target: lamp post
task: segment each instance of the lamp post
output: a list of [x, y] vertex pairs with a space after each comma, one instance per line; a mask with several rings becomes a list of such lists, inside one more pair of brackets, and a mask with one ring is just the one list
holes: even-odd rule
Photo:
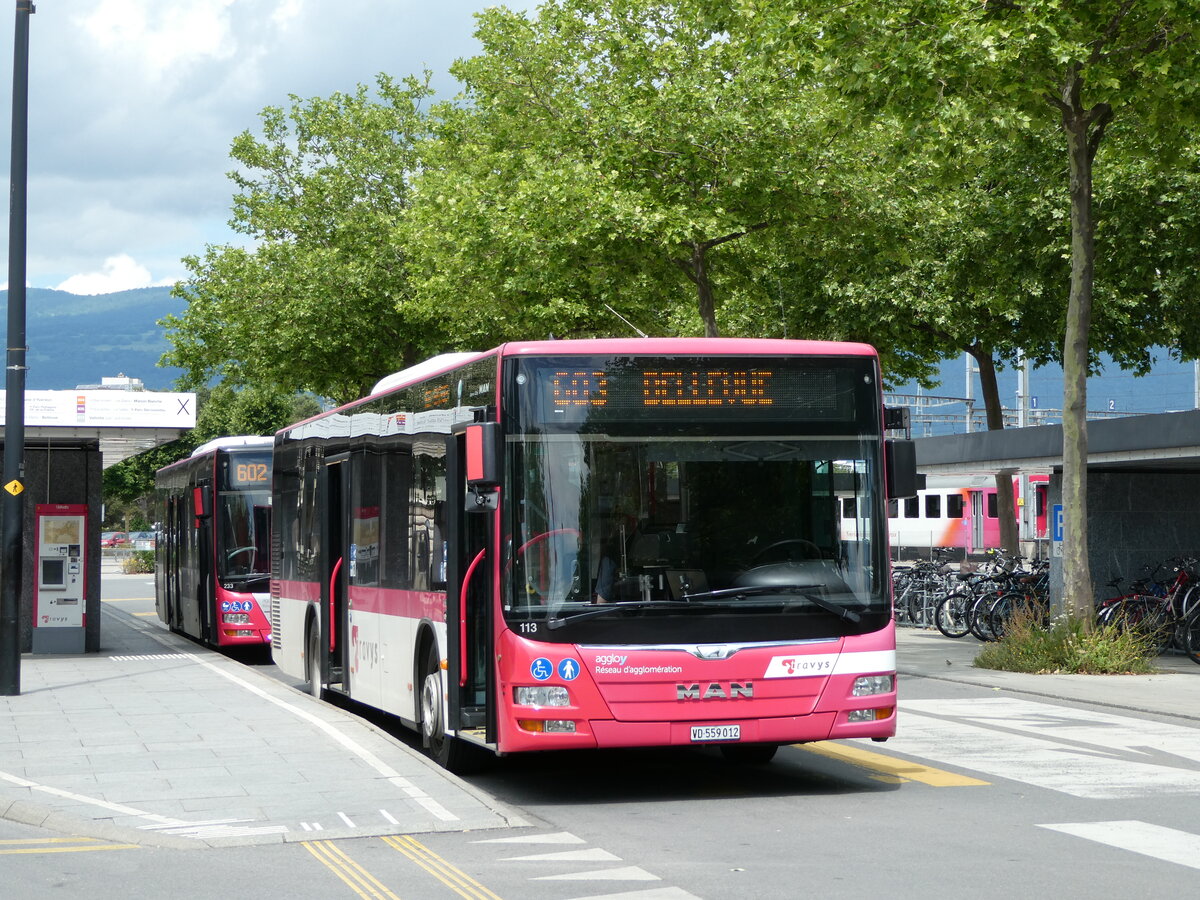
[[3, 472], [2, 514], [0, 524], [3, 571], [0, 581], [0, 695], [12, 696], [20, 693], [20, 608], [23, 583], [24, 449], [24, 403], [26, 372], [26, 216], [29, 18], [34, 11], [32, 0], [17, 0], [15, 25], [10, 200], [8, 306], [7, 315], [6, 408]]

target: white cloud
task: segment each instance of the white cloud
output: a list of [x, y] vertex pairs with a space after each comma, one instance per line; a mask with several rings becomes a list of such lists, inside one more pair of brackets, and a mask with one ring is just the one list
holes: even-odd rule
[[[235, 188], [228, 178], [231, 142], [240, 132], [259, 130], [264, 106], [289, 106], [292, 94], [306, 99], [373, 84], [381, 71], [399, 77], [430, 69], [440, 99], [458, 90], [448, 73], [451, 60], [477, 51], [472, 14], [494, 0], [213, 0], [70, 0], [40, 4], [30, 23], [28, 237], [28, 282], [37, 287], [57, 285], [74, 292], [112, 290], [184, 278], [183, 256], [202, 255], [207, 244], [243, 241], [227, 226]], [[0, 60], [11, 59], [13, 29], [0, 26]], [[529, 7], [533, 0], [507, 0], [511, 8]], [[0, 217], [0, 247], [5, 241], [7, 217]], [[6, 124], [0, 124], [0, 147], [7, 147]], [[7, 166], [0, 169], [0, 194], [7, 183]], [[0, 74], [0, 97], [8, 90], [6, 76]]]
[[285, 29], [290, 23], [299, 18], [303, 12], [304, 0], [280, 0], [276, 8], [271, 17], [275, 24]]
[[143, 0], [101, 0], [92, 13], [79, 19], [85, 33], [104, 51], [137, 50], [136, 57], [156, 78], [168, 73], [178, 75], [180, 67], [203, 60], [232, 58], [237, 48], [230, 26], [229, 10], [234, 0], [172, 0], [168, 3], [146, 5]]
[[105, 259], [101, 271], [74, 275], [54, 287], [58, 290], [81, 295], [103, 294], [144, 287], [173, 284], [174, 280], [162, 279], [156, 282], [152, 280], [150, 271], [125, 253]]

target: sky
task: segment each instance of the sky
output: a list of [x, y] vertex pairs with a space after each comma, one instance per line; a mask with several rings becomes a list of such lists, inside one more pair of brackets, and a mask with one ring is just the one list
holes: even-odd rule
[[[289, 107], [291, 94], [305, 99], [352, 91], [360, 84], [373, 85], [379, 72], [399, 77], [431, 70], [438, 98], [449, 99], [458, 88], [447, 73], [454, 59], [476, 54], [473, 13], [493, 3], [482, 0], [35, 0], [36, 13], [30, 17], [27, 285], [89, 295], [173, 283], [187, 274], [180, 260], [213, 244], [244, 242], [228, 226], [233, 190], [229, 149], [237, 133], [259, 130], [259, 112], [266, 106]], [[0, 24], [2, 179], [7, 186], [10, 174], [12, 70], [16, 2], [8, 0]], [[9, 215], [0, 217], [7, 261]], [[508, 2], [509, 8], [530, 8], [533, 3]], [[7, 262], [0, 280], [7, 287]]]

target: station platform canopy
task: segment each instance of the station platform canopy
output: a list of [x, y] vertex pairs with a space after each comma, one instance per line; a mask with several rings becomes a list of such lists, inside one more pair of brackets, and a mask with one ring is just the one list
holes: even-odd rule
[[[1200, 409], [1177, 412], [1088, 421], [1088, 469], [1098, 471], [1125, 471], [1200, 472]], [[918, 471], [928, 475], [953, 474], [993, 474], [1006, 468], [1029, 473], [1052, 473], [1063, 468], [1063, 430], [1061, 425], [1046, 425], [915, 439]]]
[[[99, 389], [34, 391], [25, 392], [25, 442], [27, 447], [99, 447], [105, 468], [135, 454], [176, 439], [196, 426], [196, 395], [192, 393]], [[4, 423], [6, 412], [5, 391], [0, 391], [0, 426]]]

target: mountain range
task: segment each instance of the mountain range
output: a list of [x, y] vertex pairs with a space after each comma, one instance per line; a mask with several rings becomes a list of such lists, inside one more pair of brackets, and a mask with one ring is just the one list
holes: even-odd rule
[[[49, 289], [27, 288], [27, 388], [31, 390], [72, 390], [83, 384], [98, 384], [103, 377], [124, 375], [140, 379], [150, 390], [170, 390], [183, 371], [158, 366], [158, 361], [169, 348], [164, 329], [156, 323], [166, 315], [183, 313], [187, 304], [171, 295], [171, 288], [163, 286], [94, 295], [78, 295]], [[1149, 413], [1194, 408], [1196, 381], [1194, 364], [1174, 362], [1162, 350], [1150, 374], [1138, 379], [1109, 364], [1101, 375], [1089, 379], [1089, 409], [1105, 413]], [[894, 393], [963, 398], [966, 392], [966, 366], [962, 358], [945, 362], [940, 366], [942, 385], [921, 391], [914, 383], [894, 386]], [[1062, 407], [1062, 371], [1055, 366], [1031, 372], [1030, 393], [1038, 410], [1056, 410]], [[1011, 369], [998, 373], [1003, 405], [1016, 409], [1017, 374]], [[974, 398], [980, 397], [977, 377], [972, 377]], [[7, 309], [7, 291], [0, 291], [0, 299]], [[962, 412], [960, 405], [946, 412]]]
[[[48, 289], [26, 288], [27, 390], [72, 390], [83, 384], [99, 384], [102, 378], [123, 375], [140, 379], [148, 390], [170, 390], [183, 370], [158, 367], [157, 362], [169, 348], [164, 329], [156, 323], [168, 313], [182, 313], [187, 304], [171, 296], [171, 288], [162, 286], [95, 295], [79, 295]], [[7, 310], [7, 291], [0, 291], [0, 300]]]

